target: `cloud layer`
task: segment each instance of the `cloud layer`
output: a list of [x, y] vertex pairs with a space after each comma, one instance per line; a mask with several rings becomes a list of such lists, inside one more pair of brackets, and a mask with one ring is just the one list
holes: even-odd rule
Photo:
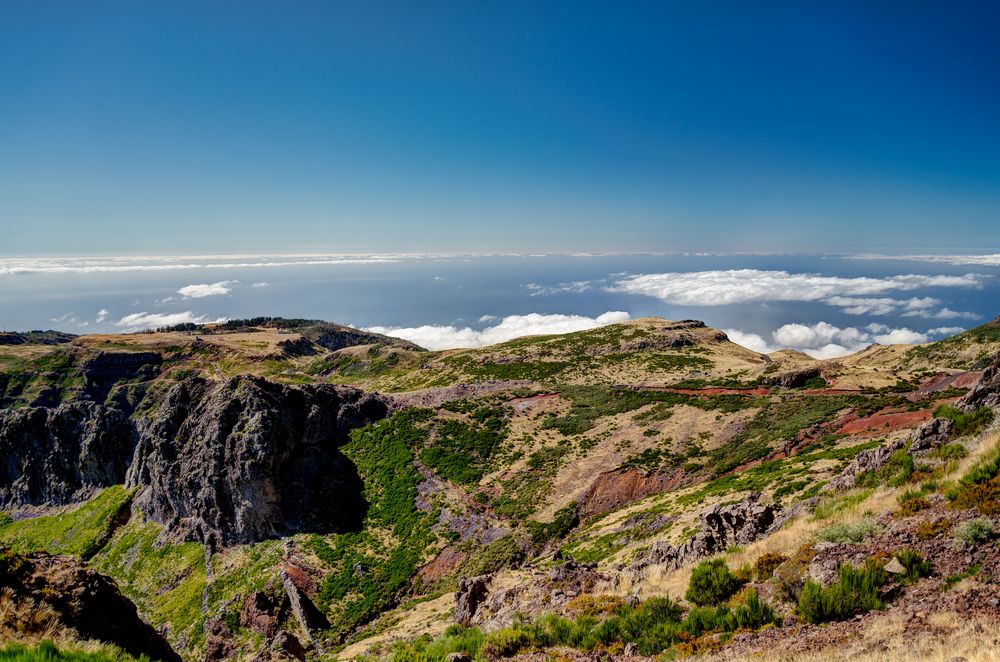
[[873, 323], [861, 328], [853, 327], [839, 327], [823, 321], [811, 325], [796, 323], [785, 324], [773, 331], [770, 342], [758, 334], [748, 333], [738, 329], [724, 329], [733, 342], [758, 352], [767, 353], [781, 349], [794, 349], [820, 359], [835, 358], [859, 351], [873, 343], [885, 345], [896, 344], [918, 344], [963, 331], [962, 327], [939, 327], [923, 333], [906, 328], [894, 328], [883, 324]]
[[[946, 309], [933, 314], [928, 310], [942, 302], [931, 297], [902, 299], [880, 296], [890, 292], [903, 292], [929, 287], [982, 288], [984, 278], [973, 273], [960, 276], [905, 274], [878, 278], [826, 276], [815, 274], [747, 269], [634, 275], [619, 279], [606, 289], [613, 292], [644, 295], [656, 298], [668, 304], [690, 306], [711, 306], [776, 301], [803, 302], [820, 302], [841, 308], [845, 313], [886, 315], [896, 313], [933, 317], [940, 316]], [[947, 311], [952, 315], [963, 316], [972, 314]]]
[[[505, 317], [496, 324], [479, 330], [468, 327], [442, 326], [429, 325], [405, 328], [376, 326], [366, 330], [408, 340], [428, 349], [435, 350], [486, 346], [524, 336], [566, 333], [585, 330], [628, 320], [631, 315], [620, 311], [609, 311], [595, 318], [573, 315], [531, 313], [526, 315], [513, 315]], [[491, 316], [482, 316], [484, 320]]]
[[185, 298], [201, 298], [228, 294], [232, 290], [232, 285], [240, 281], [225, 280], [209, 284], [193, 284], [182, 287], [176, 292]]
[[156, 313], [140, 312], [127, 315], [115, 322], [115, 326], [129, 332], [145, 330], [185, 323], [217, 323], [224, 322], [226, 318], [220, 318], [213, 320], [208, 320], [205, 315], [196, 314], [191, 311], [185, 311], [174, 313]]

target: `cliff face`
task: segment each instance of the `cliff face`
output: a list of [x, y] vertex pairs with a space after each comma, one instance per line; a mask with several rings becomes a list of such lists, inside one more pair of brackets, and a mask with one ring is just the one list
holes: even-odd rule
[[88, 497], [94, 490], [123, 482], [133, 451], [133, 431], [130, 421], [120, 412], [91, 402], [79, 402], [52, 408], [31, 408], [15, 410], [0, 410], [0, 508], [7, 509], [39, 504], [56, 505], [74, 502]]
[[67, 629], [84, 639], [93, 639], [115, 644], [137, 657], [144, 655], [152, 659], [167, 662], [180, 662], [180, 658], [158, 632], [139, 618], [135, 605], [119, 592], [112, 580], [88, 568], [82, 563], [66, 556], [55, 556], [39, 552], [22, 556], [0, 547], [0, 591], [18, 607], [5, 612], [5, 617], [14, 620], [1, 623], [15, 632], [44, 628], [50, 630]]
[[126, 485], [137, 488], [134, 507], [178, 536], [215, 544], [239, 544], [303, 530], [322, 531], [358, 529], [365, 512], [361, 482], [353, 465], [337, 449], [351, 429], [383, 418], [389, 409], [384, 399], [353, 389], [328, 386], [290, 387], [251, 377], [239, 377], [220, 384], [193, 379], [171, 388], [152, 416], [138, 421], [139, 441]]

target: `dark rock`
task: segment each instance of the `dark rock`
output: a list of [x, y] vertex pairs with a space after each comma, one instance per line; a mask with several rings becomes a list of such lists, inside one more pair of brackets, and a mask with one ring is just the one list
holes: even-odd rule
[[479, 576], [475, 577], [459, 579], [458, 588], [455, 595], [455, 609], [454, 614], [456, 622], [462, 625], [467, 626], [471, 624], [478, 608], [486, 598], [488, 591], [489, 576]]
[[867, 473], [879, 470], [886, 465], [894, 452], [904, 447], [904, 441], [900, 439], [886, 445], [866, 450], [858, 453], [837, 478], [833, 480], [825, 487], [829, 490], [838, 489], [848, 489], [854, 486], [858, 476]]
[[991, 364], [984, 372], [978, 383], [964, 396], [956, 402], [956, 407], [965, 411], [970, 411], [980, 406], [985, 406], [1000, 412], [1000, 353], [991, 358]]
[[322, 648], [314, 635], [315, 631], [328, 629], [330, 625], [327, 619], [311, 601], [305, 593], [298, 588], [286, 571], [282, 570], [281, 577], [283, 587], [292, 613], [296, 618], [305, 635], [317, 648]]
[[819, 367], [806, 367], [771, 375], [764, 378], [764, 383], [782, 388], [796, 388], [804, 386], [810, 380], [822, 376], [821, 371]]
[[89, 498], [96, 490], [123, 482], [133, 451], [133, 432], [129, 420], [118, 411], [88, 402], [78, 402], [53, 408], [37, 408], [0, 410], [0, 508], [7, 509], [28, 505], [62, 505]]
[[161, 354], [154, 352], [101, 352], [85, 361], [81, 367], [85, 390], [95, 401], [103, 402], [114, 385], [119, 381], [136, 379], [147, 380], [154, 378], [159, 374], [159, 367], [162, 363]]
[[445, 662], [472, 662], [472, 658], [468, 654], [464, 652], [455, 652], [451, 653], [444, 657]]
[[632, 564], [632, 570], [640, 570], [650, 565], [665, 565], [674, 569], [694, 560], [722, 552], [730, 545], [746, 545], [769, 533], [776, 525], [781, 508], [779, 504], [759, 504], [760, 493], [751, 493], [738, 503], [725, 506], [716, 505], [701, 514], [698, 531], [693, 538], [678, 546], [661, 541], [655, 542], [647, 554], [639, 557]]
[[93, 639], [117, 645], [135, 657], [144, 655], [154, 660], [169, 662], [180, 662], [180, 658], [157, 631], [139, 618], [135, 605], [120, 593], [111, 579], [87, 568], [83, 563], [66, 556], [55, 556], [39, 552], [21, 556], [0, 547], [0, 588], [11, 591], [15, 604], [21, 600], [33, 600], [51, 609], [61, 626], [74, 630], [81, 639]]
[[920, 425], [914, 432], [911, 441], [909, 452], [913, 453], [935, 449], [948, 441], [952, 434], [953, 423], [950, 419], [942, 418], [934, 418]]
[[234, 656], [237, 650], [232, 633], [223, 620], [218, 618], [212, 618], [205, 622], [205, 648], [204, 659], [208, 662], [228, 659]]
[[306, 659], [306, 652], [300, 641], [294, 636], [286, 632], [282, 631], [277, 633], [271, 642], [271, 649], [279, 658], [292, 659], [303, 661]]
[[353, 464], [337, 450], [351, 429], [384, 418], [389, 410], [384, 399], [355, 389], [330, 386], [287, 386], [252, 377], [237, 377], [218, 384], [195, 378], [172, 387], [150, 417], [139, 419], [139, 440], [125, 484], [138, 488], [134, 507], [176, 537], [203, 541], [207, 545], [248, 543], [300, 531], [322, 532], [358, 530], [366, 511], [361, 481]]
[[277, 633], [280, 623], [289, 607], [289, 602], [283, 594], [279, 599], [263, 591], [255, 591], [246, 597], [240, 615], [239, 623], [241, 627], [252, 630], [262, 635], [266, 638], [270, 638]]

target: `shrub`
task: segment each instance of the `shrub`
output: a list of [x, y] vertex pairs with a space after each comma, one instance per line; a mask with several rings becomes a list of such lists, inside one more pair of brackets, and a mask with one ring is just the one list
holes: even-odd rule
[[907, 497], [905, 493], [898, 500], [899, 505], [898, 516], [905, 517], [913, 515], [920, 511], [928, 509], [930, 505], [926, 498], [919, 496], [911, 496]]
[[838, 579], [825, 588], [811, 579], [806, 581], [798, 601], [798, 612], [805, 621], [816, 624], [847, 619], [855, 615], [882, 608], [884, 604], [879, 597], [879, 590], [887, 581], [886, 571], [870, 559], [862, 569], [856, 569], [848, 564], [842, 564], [838, 570]]
[[996, 530], [992, 522], [988, 519], [981, 517], [968, 520], [956, 527], [955, 532], [955, 539], [957, 543], [964, 543], [973, 545], [990, 540], [995, 535]]
[[693, 570], [685, 596], [688, 601], [699, 606], [717, 604], [726, 600], [740, 588], [742, 583], [730, 571], [723, 559], [713, 559], [702, 562]]
[[532, 645], [532, 638], [529, 633], [519, 628], [503, 628], [487, 635], [481, 650], [483, 654], [490, 658], [509, 657]]
[[833, 524], [822, 529], [817, 532], [817, 539], [824, 542], [847, 543], [859, 543], [879, 532], [880, 527], [870, 516], [852, 522], [845, 522]]
[[799, 600], [804, 584], [804, 575], [802, 566], [792, 563], [786, 563], [779, 566], [773, 574], [772, 581], [779, 596], [786, 601], [795, 603]]
[[968, 455], [968, 451], [962, 444], [956, 443], [949, 443], [938, 448], [934, 454], [939, 458], [945, 460], [955, 460], [964, 458]]
[[993, 515], [1000, 514], [1000, 476], [984, 482], [961, 483], [955, 492], [948, 495], [953, 499], [952, 504], [955, 508], [966, 509], [977, 508], [982, 515]]
[[953, 433], [957, 436], [975, 435], [992, 421], [994, 415], [991, 408], [984, 406], [979, 406], [970, 412], [964, 412], [950, 405], [940, 405], [934, 412], [934, 417], [947, 418], [953, 421]]
[[778, 566], [788, 560], [788, 557], [782, 554], [773, 552], [769, 552], [760, 556], [755, 563], [753, 568], [754, 576], [757, 582], [764, 582], [771, 578]]
[[924, 520], [916, 527], [916, 533], [918, 540], [924, 541], [938, 537], [948, 531], [951, 525], [949, 521], [944, 519], [934, 521]]
[[756, 590], [751, 589], [747, 594], [744, 604], [739, 604], [732, 608], [730, 619], [727, 625], [727, 630], [750, 629], [755, 630], [769, 624], [779, 624], [780, 620], [771, 606], [761, 600]]
[[895, 557], [906, 570], [906, 573], [900, 576], [901, 583], [907, 584], [911, 584], [915, 582], [920, 578], [929, 576], [932, 571], [932, 566], [930, 562], [924, 559], [922, 555], [914, 550], [908, 549], [896, 553]]

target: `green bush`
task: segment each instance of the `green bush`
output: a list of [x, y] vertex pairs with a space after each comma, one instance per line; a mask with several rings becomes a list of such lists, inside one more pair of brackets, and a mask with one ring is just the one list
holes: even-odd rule
[[757, 582], [762, 582], [766, 581], [772, 577], [777, 567], [789, 559], [783, 554], [773, 552], [769, 552], [760, 556], [755, 563], [753, 567], [753, 571], [754, 577]]
[[848, 564], [842, 564], [838, 570], [838, 579], [825, 588], [811, 579], [806, 581], [799, 598], [798, 613], [807, 622], [817, 624], [833, 621], [845, 620], [855, 615], [883, 608], [884, 604], [879, 596], [879, 590], [887, 581], [887, 572], [870, 559], [862, 569], [856, 569]]
[[970, 412], [965, 412], [950, 405], [940, 405], [934, 412], [934, 417], [947, 418], [953, 421], [953, 435], [958, 436], [975, 435], [993, 420], [994, 414], [991, 408], [984, 406], [979, 406]]
[[996, 534], [996, 530], [992, 522], [988, 518], [980, 517], [968, 520], [956, 527], [955, 532], [955, 536], [956, 542], [966, 543], [972, 545], [988, 541]]
[[527, 632], [517, 627], [513, 628], [505, 628], [491, 633], [486, 637], [481, 649], [484, 655], [491, 658], [504, 657], [511, 657], [524, 649], [531, 647], [533, 643], [531, 635]]
[[724, 560], [720, 559], [704, 560], [693, 570], [685, 596], [688, 601], [695, 605], [702, 606], [717, 604], [726, 600], [738, 591], [743, 583], [731, 573]]
[[[32, 647], [14, 644], [0, 648], [0, 662], [128, 662], [135, 659], [123, 652], [111, 646], [102, 646], [98, 651], [69, 650], [57, 648], [51, 641], [44, 641]], [[141, 656], [142, 662], [149, 662], [147, 657]]]
[[817, 540], [824, 542], [847, 543], [860, 543], [869, 537], [878, 533], [881, 527], [870, 516], [851, 522], [845, 522], [833, 524], [822, 529], [817, 532]]
[[908, 549], [896, 553], [895, 557], [907, 571], [900, 578], [901, 583], [908, 584], [914, 583], [920, 578], [929, 576], [932, 571], [932, 564], [928, 561], [919, 553], [914, 550]]
[[949, 443], [940, 447], [935, 451], [935, 455], [939, 458], [945, 460], [955, 460], [964, 458], [968, 455], [968, 451], [961, 443]]

